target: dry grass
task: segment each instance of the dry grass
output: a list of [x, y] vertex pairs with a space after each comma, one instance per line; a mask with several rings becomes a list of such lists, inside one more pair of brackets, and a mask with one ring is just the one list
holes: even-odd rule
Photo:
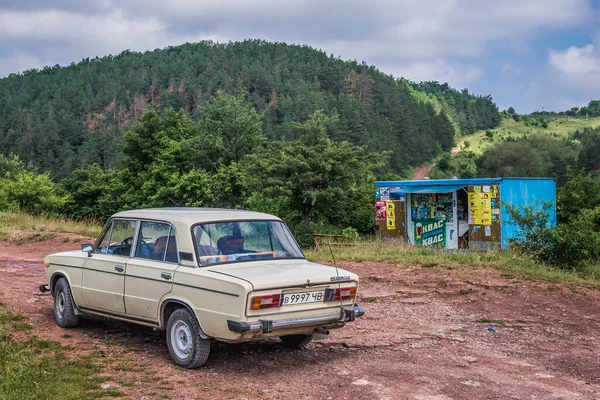
[[0, 239], [9, 239], [14, 231], [23, 230], [31, 230], [41, 232], [51, 232], [72, 233], [91, 238], [97, 237], [101, 229], [101, 221], [90, 220], [76, 221], [68, 219], [44, 216], [34, 216], [25, 214], [8, 212], [0, 212]]

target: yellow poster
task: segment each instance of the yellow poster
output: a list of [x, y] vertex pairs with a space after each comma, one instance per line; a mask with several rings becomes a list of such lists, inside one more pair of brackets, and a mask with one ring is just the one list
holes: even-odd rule
[[395, 224], [395, 205], [393, 201], [386, 201], [386, 225], [388, 230], [394, 230], [396, 229]]
[[491, 193], [487, 192], [470, 192], [469, 195], [469, 223], [473, 225], [491, 225], [492, 221], [491, 197]]

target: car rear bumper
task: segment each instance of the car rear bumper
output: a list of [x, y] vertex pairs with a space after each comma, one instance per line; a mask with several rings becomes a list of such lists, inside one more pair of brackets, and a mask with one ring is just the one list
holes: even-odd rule
[[352, 309], [344, 309], [338, 312], [322, 316], [293, 319], [277, 320], [261, 320], [253, 322], [249, 322], [227, 321], [229, 330], [238, 333], [250, 333], [259, 334], [275, 332], [281, 330], [310, 327], [313, 326], [316, 328], [324, 326], [329, 327], [342, 326], [347, 322], [351, 322], [356, 318], [364, 315], [364, 310], [360, 305], [356, 304]]

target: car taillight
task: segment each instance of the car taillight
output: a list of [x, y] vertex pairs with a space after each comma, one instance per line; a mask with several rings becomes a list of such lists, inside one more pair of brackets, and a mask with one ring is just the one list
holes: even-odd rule
[[349, 288], [327, 289], [327, 291], [331, 291], [334, 293], [326, 293], [326, 300], [331, 301], [350, 300], [355, 298], [357, 287], [351, 287]]
[[276, 295], [256, 296], [252, 298], [252, 302], [251, 309], [255, 310], [260, 309], [266, 308], [279, 307], [280, 301], [280, 294], [274, 294]]

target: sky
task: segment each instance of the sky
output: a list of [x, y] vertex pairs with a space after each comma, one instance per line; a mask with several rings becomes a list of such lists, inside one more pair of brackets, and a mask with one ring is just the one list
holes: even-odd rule
[[383, 72], [414, 81], [431, 80], [446, 82], [458, 89], [467, 88], [473, 93], [492, 96], [501, 110], [513, 106], [520, 114], [540, 110], [560, 111], [587, 104], [591, 99], [600, 99], [600, 0], [369, 0], [177, 0], [0, 0], [0, 77], [47, 65], [68, 65], [83, 58], [116, 54], [124, 50], [142, 51], [204, 40], [223, 42], [243, 40], [248, 38], [309, 45], [345, 59], [374, 65]]

